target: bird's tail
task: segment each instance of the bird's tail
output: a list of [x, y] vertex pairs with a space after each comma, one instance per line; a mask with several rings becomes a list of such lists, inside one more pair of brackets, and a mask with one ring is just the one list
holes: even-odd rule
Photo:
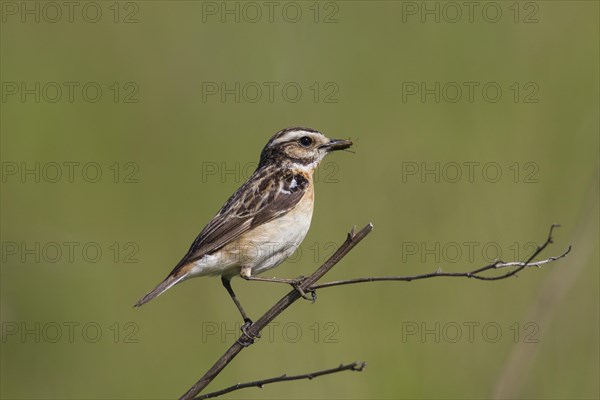
[[183, 274], [179, 276], [174, 275], [170, 275], [166, 278], [158, 285], [151, 291], [142, 298], [136, 303], [135, 303], [134, 307], [139, 307], [146, 303], [165, 292], [167, 290], [181, 281], [187, 277]]

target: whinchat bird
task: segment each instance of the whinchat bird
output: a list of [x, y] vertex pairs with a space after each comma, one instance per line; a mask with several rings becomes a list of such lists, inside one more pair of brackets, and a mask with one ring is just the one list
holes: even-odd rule
[[146, 303], [182, 281], [199, 276], [220, 275], [222, 283], [231, 297], [246, 323], [251, 322], [232, 289], [230, 281], [236, 274], [247, 280], [283, 282], [294, 285], [298, 280], [258, 277], [257, 275], [278, 266], [296, 250], [307, 234], [312, 218], [314, 203], [313, 173], [328, 152], [346, 149], [352, 146], [352, 141], [329, 139], [318, 131], [308, 128], [296, 127], [281, 130], [270, 139], [262, 151], [258, 167], [250, 177], [228, 200], [212, 220], [204, 228], [193, 242], [187, 253], [163, 281], [134, 305], [138, 307]]

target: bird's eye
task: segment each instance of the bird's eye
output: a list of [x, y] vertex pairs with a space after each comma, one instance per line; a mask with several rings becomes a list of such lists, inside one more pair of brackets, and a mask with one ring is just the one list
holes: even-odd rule
[[309, 136], [304, 136], [299, 139], [300, 144], [304, 147], [309, 147], [312, 143], [313, 142], [312, 138], [308, 137]]

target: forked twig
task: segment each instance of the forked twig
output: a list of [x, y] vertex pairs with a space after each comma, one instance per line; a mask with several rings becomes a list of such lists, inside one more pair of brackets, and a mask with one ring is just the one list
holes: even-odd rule
[[[440, 277], [461, 277], [472, 278], [477, 280], [494, 281], [508, 278], [515, 275], [525, 268], [534, 266], [539, 267], [565, 257], [572, 250], [570, 245], [561, 255], [534, 262], [533, 259], [539, 255], [549, 244], [553, 243], [552, 233], [554, 229], [560, 226], [555, 224], [551, 226], [547, 239], [541, 246], [537, 246], [533, 254], [524, 262], [506, 262], [499, 260], [480, 268], [471, 271], [463, 272], [444, 272], [440, 269], [430, 273], [411, 276], [394, 276], [366, 277], [328, 282], [311, 286], [310, 289], [313, 290], [336, 286], [369, 282], [394, 281], [409, 281]], [[518, 267], [500, 275], [492, 276], [484, 276], [482, 273], [492, 270], [511, 267]]]
[[261, 331], [280, 314], [292, 304], [302, 297], [300, 291], [310, 291], [310, 287], [313, 285], [334, 266], [353, 248], [372, 231], [373, 225], [370, 223], [356, 233], [354, 227], [348, 235], [346, 240], [330, 258], [311, 275], [303, 279], [297, 286], [299, 290], [295, 289], [291, 291], [282, 298], [261, 317], [251, 325], [247, 329], [215, 363], [181, 398], [181, 400], [190, 400], [195, 398], [243, 349], [254, 342], [248, 338], [259, 336]]
[[[489, 281], [501, 280], [515, 275], [525, 268], [535, 266], [539, 267], [565, 257], [571, 251], [571, 245], [560, 255], [537, 261], [532, 261], [553, 242], [552, 232], [560, 225], [552, 225], [546, 240], [542, 245], [537, 247], [532, 255], [522, 262], [506, 262], [499, 260], [480, 268], [466, 272], [443, 272], [439, 270], [426, 274], [411, 276], [397, 276], [365, 277], [345, 280], [341, 280], [317, 284], [317, 281], [333, 268], [346, 254], [372, 231], [372, 224], [368, 224], [357, 233], [352, 229], [346, 240], [328, 260], [311, 275], [299, 281], [297, 287], [282, 298], [246, 330], [202, 377], [182, 396], [180, 400], [203, 399], [214, 397], [247, 387], [261, 387], [266, 384], [271, 383], [302, 379], [311, 379], [315, 377], [348, 370], [361, 371], [365, 367], [365, 362], [342, 365], [336, 368], [302, 375], [290, 376], [284, 375], [273, 378], [245, 383], [240, 383], [218, 391], [199, 396], [198, 395], [228, 364], [236, 356], [246, 347], [254, 343], [253, 338], [259, 337], [261, 331], [280, 314], [292, 304], [302, 297], [301, 293], [308, 292], [313, 292], [318, 289], [336, 286], [367, 282], [388, 281], [410, 281], [438, 277], [463, 277]], [[514, 268], [499, 275], [493, 276], [482, 275], [487, 271]]]

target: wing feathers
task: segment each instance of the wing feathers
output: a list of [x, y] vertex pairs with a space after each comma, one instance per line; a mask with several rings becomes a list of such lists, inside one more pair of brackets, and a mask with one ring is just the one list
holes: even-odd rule
[[268, 168], [261, 168], [254, 173], [249, 180], [232, 195], [217, 214], [201, 232], [193, 243], [188, 252], [172, 271], [170, 276], [174, 275], [184, 266], [218, 250], [258, 225], [265, 223], [285, 214], [295, 207], [304, 195], [310, 184], [309, 179], [300, 173], [295, 173], [290, 170], [279, 171]]

